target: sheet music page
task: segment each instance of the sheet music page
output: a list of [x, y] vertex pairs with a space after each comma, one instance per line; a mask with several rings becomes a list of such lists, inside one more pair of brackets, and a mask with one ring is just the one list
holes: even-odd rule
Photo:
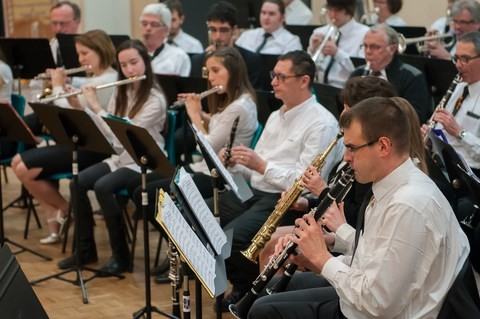
[[238, 187], [232, 177], [232, 176], [229, 171], [225, 168], [223, 164], [211, 146], [206, 138], [201, 131], [199, 131], [193, 124], [193, 127], [198, 138], [214, 162], [215, 165], [217, 169], [219, 169], [220, 173], [225, 180], [235, 193], [239, 192], [238, 191]]
[[203, 229], [215, 251], [217, 254], [221, 254], [222, 247], [228, 242], [225, 234], [208, 207], [190, 175], [186, 171], [182, 166], [179, 171], [175, 179], [175, 183], [179, 188], [195, 216]]
[[199, 277], [206, 289], [215, 294], [215, 258], [210, 254], [189, 225], [169, 195], [161, 189], [158, 196], [159, 196], [156, 219], [169, 235], [169, 237], [175, 244], [181, 254], [192, 269]]

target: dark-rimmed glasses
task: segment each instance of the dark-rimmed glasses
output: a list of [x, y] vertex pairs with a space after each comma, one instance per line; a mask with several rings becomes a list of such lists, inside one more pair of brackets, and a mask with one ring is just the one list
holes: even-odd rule
[[455, 55], [453, 56], [452, 57], [452, 61], [455, 65], [458, 62], [460, 62], [460, 64], [464, 65], [468, 64], [471, 60], [476, 59], [480, 57], [480, 55], [472, 56], [473, 57], [467, 56], [461, 56]]
[[292, 75], [285, 75], [280, 73], [276, 73], [272, 71], [270, 71], [270, 76], [272, 80], [275, 78], [277, 78], [278, 81], [284, 83], [287, 78], [300, 77], [305, 75], [306, 74]]
[[359, 146], [356, 146], [349, 144], [344, 145], [345, 147], [350, 153], [354, 153], [363, 148], [370, 146], [374, 144], [379, 140], [377, 138], [376, 140], [363, 144]]

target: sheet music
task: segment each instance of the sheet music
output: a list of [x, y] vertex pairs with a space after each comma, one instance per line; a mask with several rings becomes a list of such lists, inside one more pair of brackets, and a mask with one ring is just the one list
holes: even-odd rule
[[200, 142], [208, 153], [213, 161], [217, 169], [219, 169], [220, 173], [227, 183], [232, 189], [235, 193], [238, 193], [238, 187], [233, 179], [233, 178], [229, 171], [225, 168], [223, 164], [211, 146], [206, 138], [201, 131], [199, 131], [193, 124], [193, 127], [198, 138]]
[[215, 266], [216, 262], [213, 256], [207, 250], [186, 221], [168, 194], [160, 188], [156, 219], [168, 234], [170, 239], [174, 242], [180, 253], [205, 286], [211, 295], [215, 295]]
[[186, 172], [183, 167], [179, 170], [174, 182], [178, 186], [191, 209], [203, 229], [215, 251], [217, 254], [221, 254], [222, 247], [228, 242], [225, 234], [208, 207], [190, 175]]

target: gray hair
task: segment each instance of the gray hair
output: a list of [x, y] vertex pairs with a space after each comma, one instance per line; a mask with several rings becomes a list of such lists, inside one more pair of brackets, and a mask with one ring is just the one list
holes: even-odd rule
[[386, 36], [387, 45], [389, 45], [393, 44], [398, 45], [399, 41], [398, 40], [398, 35], [396, 31], [385, 23], [375, 25], [370, 28], [370, 32], [375, 33], [381, 31], [385, 32]]
[[458, 42], [467, 43], [472, 43], [475, 47], [475, 51], [477, 55], [480, 55], [480, 32], [471, 32], [464, 34], [458, 41]]
[[477, 23], [480, 22], [480, 5], [477, 1], [473, 0], [461, 0], [456, 2], [455, 2], [452, 8], [452, 17], [453, 17], [459, 14], [464, 10], [467, 10], [471, 14], [473, 22]]
[[171, 23], [171, 12], [165, 4], [161, 3], [154, 3], [146, 6], [144, 8], [141, 15], [140, 20], [142, 20], [145, 14], [146, 15], [147, 14], [156, 15], [160, 17], [164, 25], [169, 29], [170, 29]]

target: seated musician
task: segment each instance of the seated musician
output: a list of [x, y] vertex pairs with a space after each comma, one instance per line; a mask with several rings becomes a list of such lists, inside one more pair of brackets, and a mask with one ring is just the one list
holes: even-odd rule
[[[450, 145], [463, 155], [467, 163], [477, 177], [480, 177], [480, 107], [478, 101], [480, 94], [480, 61], [478, 58], [480, 55], [480, 32], [472, 32], [464, 35], [458, 41], [456, 53], [453, 58], [456, 67], [464, 82], [457, 85], [452, 95], [445, 108], [436, 110], [433, 119], [440, 124], [439, 126], [445, 134]], [[472, 202], [466, 198], [459, 199], [459, 206], [457, 210], [458, 219], [462, 220], [474, 211]], [[476, 270], [480, 272], [480, 236], [477, 236], [475, 244], [472, 244], [472, 263]], [[476, 232], [480, 235], [480, 227], [477, 225]], [[425, 125], [422, 130], [427, 131], [427, 126]]]
[[[226, 260], [227, 276], [233, 286], [233, 291], [223, 300], [221, 312], [228, 311], [228, 305], [237, 302], [249, 288], [251, 283], [258, 273], [258, 267], [239, 252], [248, 247], [251, 240], [272, 212], [283, 190], [291, 186], [296, 178], [300, 176], [312, 160], [333, 141], [337, 133], [337, 121], [331, 113], [318, 103], [310, 91], [315, 72], [315, 66], [310, 56], [303, 51], [292, 51], [280, 57], [271, 75], [276, 98], [280, 99], [285, 103], [282, 107], [271, 114], [256, 146], [253, 150], [245, 146], [236, 146], [232, 148], [232, 156], [229, 162], [232, 171], [243, 175], [251, 182], [253, 197], [242, 204], [232, 191], [227, 191], [219, 195], [220, 221], [225, 230], [234, 228], [232, 255]], [[339, 160], [342, 149], [337, 145], [331, 152], [323, 166], [322, 173], [328, 175], [334, 164]], [[213, 201], [208, 201], [209, 206], [213, 208]]]
[[161, 3], [152, 3], [144, 7], [140, 19], [143, 41], [152, 59], [152, 66], [154, 74], [163, 74], [183, 76], [185, 77], [190, 74], [191, 64], [189, 56], [181, 49], [173, 45], [166, 43], [171, 25], [171, 12], [165, 4]]
[[[327, 84], [341, 88], [354, 70], [354, 66], [349, 57], [364, 57], [364, 52], [360, 47], [364, 37], [369, 28], [366, 26], [357, 22], [354, 17], [355, 4], [355, 0], [327, 0], [327, 12], [332, 24], [319, 27], [314, 30], [310, 39], [308, 51], [313, 57], [323, 41], [324, 43], [321, 53], [315, 62], [317, 64], [318, 70], [316, 82]], [[335, 30], [330, 39], [325, 39], [326, 35], [332, 26]]]
[[[220, 85], [224, 88], [208, 96], [209, 114], [202, 111], [199, 94], [183, 94], [179, 97], [186, 100], [186, 111], [192, 123], [202, 132], [214, 151], [217, 152], [228, 143], [231, 134], [232, 126], [236, 118], [239, 117], [235, 132], [234, 145], [250, 145], [252, 139], [258, 125], [255, 93], [248, 80], [245, 63], [237, 50], [228, 46], [211, 52], [207, 55], [206, 64], [210, 88]], [[149, 198], [147, 210], [150, 221], [160, 229], [155, 217], [155, 197], [157, 189], [161, 188], [168, 192], [171, 179], [156, 173], [147, 174], [147, 190]], [[196, 184], [204, 198], [213, 196], [209, 169], [204, 160], [183, 167], [192, 175]], [[128, 188], [129, 192], [139, 211], [141, 204], [141, 178], [135, 178], [129, 182]], [[161, 283], [164, 276], [160, 276], [156, 281]]]
[[[71, 149], [64, 145], [57, 145], [33, 148], [15, 156], [12, 161], [12, 168], [15, 174], [30, 193], [39, 203], [46, 215], [50, 235], [39, 242], [43, 244], [52, 244], [59, 241], [60, 228], [64, 223], [69, 204], [59, 191], [58, 184], [48, 179], [52, 174], [71, 172], [72, 166]], [[88, 72], [88, 77], [84, 79], [83, 87], [91, 86], [95, 87], [99, 85], [114, 82], [117, 78], [117, 73], [111, 66], [115, 61], [115, 48], [108, 35], [103, 30], [93, 30], [75, 37], [75, 43], [80, 65], [89, 65], [93, 67]], [[73, 89], [67, 85], [65, 71], [62, 67], [52, 71], [53, 94], [62, 93]], [[89, 102], [82, 93], [80, 95], [67, 98], [61, 98], [54, 101], [56, 105], [69, 108], [86, 108]], [[78, 164], [81, 170], [104, 159], [107, 155], [91, 152], [79, 151]], [[103, 109], [107, 108], [108, 101], [114, 92], [114, 88], [106, 88], [97, 92], [99, 104]]]
[[374, 6], [376, 8], [378, 8], [375, 14], [372, 15], [372, 24], [380, 24], [384, 23], [391, 26], [406, 26], [406, 22], [399, 16], [397, 14], [401, 9], [403, 4], [401, 0], [373, 0]]
[[302, 280], [301, 275], [295, 275], [289, 286], [297, 290], [280, 293], [258, 299], [250, 310], [248, 318], [290, 318], [294, 315], [311, 318], [351, 318], [390, 317], [402, 318], [425, 317], [436, 317], [439, 313], [446, 295], [468, 257], [469, 245], [448, 202], [432, 181], [417, 168], [410, 157], [410, 123], [407, 115], [398, 104], [400, 99], [375, 97], [363, 101], [341, 115], [340, 125], [344, 130], [344, 141], [347, 150], [344, 159], [355, 172], [355, 180], [360, 183], [372, 183], [373, 196], [366, 198], [364, 215], [359, 218], [365, 226], [343, 246], [343, 255], [334, 258], [326, 247], [336, 243], [326, 243], [321, 227], [310, 214], [294, 221], [299, 227], [294, 230], [294, 234], [279, 239], [276, 249], [278, 255], [288, 240], [298, 244], [298, 255], [290, 256], [289, 260], [322, 276], [315, 280]]
[[[121, 208], [115, 194], [119, 190], [125, 188], [128, 180], [140, 174], [140, 168], [124, 148], [119, 155], [115, 154], [101, 162], [84, 169], [79, 173], [77, 187], [70, 183], [70, 195], [77, 204], [77, 226], [79, 241], [72, 256], [58, 262], [58, 266], [63, 269], [73, 268], [76, 264], [76, 255], [82, 265], [98, 261], [94, 235], [93, 211], [87, 194], [90, 189], [94, 191], [102, 212], [108, 232], [112, 255], [109, 261], [100, 269], [101, 275], [116, 274], [128, 271], [130, 267], [130, 254], [127, 242]], [[92, 115], [106, 136], [111, 139], [114, 147], [122, 150], [122, 146], [108, 126], [102, 119], [110, 114], [122, 118], [127, 118], [134, 125], [144, 127], [158, 144], [159, 148], [163, 149], [165, 145], [164, 139], [160, 132], [164, 129], [166, 114], [166, 98], [154, 76], [146, 47], [138, 40], [127, 40], [120, 45], [117, 50], [118, 65], [120, 70], [118, 80], [146, 75], [146, 79], [119, 86], [109, 102], [107, 112], [102, 108], [93, 88], [87, 87], [82, 91], [89, 104], [80, 107]]]
[[290, 51], [301, 50], [302, 46], [299, 37], [291, 33], [283, 27], [285, 16], [285, 6], [282, 0], [263, 0], [260, 15], [260, 23], [261, 27], [255, 29], [243, 31], [235, 43], [239, 46], [256, 53], [264, 54], [279, 55]]
[[369, 69], [365, 66], [358, 67], [352, 74], [352, 76], [357, 76], [369, 74], [383, 78], [393, 84], [397, 91], [398, 95], [408, 100], [416, 110], [419, 117], [420, 123], [425, 123], [432, 113], [432, 107], [424, 75], [419, 70], [412, 66], [404, 63], [399, 59], [397, 51], [398, 47], [398, 39], [396, 31], [385, 24], [381, 24], [370, 28], [370, 29], [365, 35], [362, 46], [365, 51], [365, 57]]
[[456, 43], [464, 34], [480, 30], [480, 4], [474, 0], [459, 0], [454, 3], [451, 12], [452, 19], [451, 26], [451, 31], [454, 36], [454, 44], [450, 47], [445, 48], [443, 44], [439, 41], [427, 41], [426, 44], [428, 48], [427, 54], [432, 57], [440, 59], [450, 60], [456, 52]]
[[434, 31], [437, 34], [446, 34], [453, 33], [453, 31], [451, 27], [452, 21], [452, 12], [453, 4], [458, 0], [448, 0], [447, 5], [446, 16], [441, 17], [434, 21], [430, 27], [430, 30]]

